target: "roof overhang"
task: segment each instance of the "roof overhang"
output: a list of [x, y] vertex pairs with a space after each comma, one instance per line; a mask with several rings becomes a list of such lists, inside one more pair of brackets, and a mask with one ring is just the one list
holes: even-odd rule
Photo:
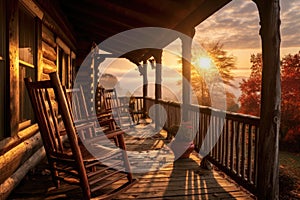
[[[93, 43], [99, 44], [108, 38], [124, 31], [144, 27], [159, 27], [178, 31], [189, 36], [193, 33], [195, 27], [232, 0], [191, 0], [187, 1], [177, 0], [161, 0], [159, 1], [139, 0], [58, 0], [56, 3], [60, 6], [63, 13], [70, 23], [75, 34], [75, 38], [77, 43], [77, 51], [78, 57], [85, 57], [90, 51]], [[135, 53], [130, 53], [122, 56], [138, 62], [147, 59], [148, 54], [144, 50], [136, 50]], [[162, 35], [152, 35], [153, 39], [166, 42], [160, 43], [162, 48], [177, 38], [172, 38], [167, 40], [163, 40]], [[112, 54], [119, 53], [113, 48], [102, 49]]]

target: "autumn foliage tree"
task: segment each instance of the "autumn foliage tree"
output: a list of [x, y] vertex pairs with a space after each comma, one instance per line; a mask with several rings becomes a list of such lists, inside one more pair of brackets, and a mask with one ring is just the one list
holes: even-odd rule
[[[284, 57], [281, 61], [281, 76], [282, 98], [281, 111], [281, 138], [282, 144], [288, 145], [290, 149], [293, 147], [293, 150], [300, 151], [300, 52], [296, 53], [298, 54], [292, 55], [290, 54]], [[261, 94], [260, 96], [261, 86], [262, 64], [261, 53], [256, 55], [251, 55], [251, 73], [249, 78], [241, 83], [240, 87], [242, 94], [239, 100], [241, 104], [240, 112], [253, 115], [259, 116], [260, 108], [260, 102]]]
[[[207, 69], [203, 68], [197, 64], [197, 60], [202, 57], [201, 52], [193, 52], [192, 62], [196, 66], [192, 66], [191, 73], [191, 85], [198, 98], [198, 102], [200, 105], [211, 106], [211, 92], [213, 91], [215, 96], [218, 91], [223, 91], [220, 88], [224, 87], [224, 85], [235, 87], [231, 82], [234, 78], [232, 70], [236, 68], [236, 60], [234, 56], [229, 54], [224, 50], [223, 45], [219, 42], [208, 42], [202, 44], [203, 49], [204, 48], [215, 67], [210, 67]], [[237, 104], [235, 100], [235, 95], [229, 91], [225, 91], [227, 107], [227, 110], [236, 111]], [[224, 99], [220, 98], [220, 102], [216, 102], [215, 108], [222, 108], [223, 101]], [[219, 75], [222, 81], [216, 79]], [[221, 93], [216, 95], [222, 95]]]
[[259, 116], [260, 112], [260, 102], [261, 96], [260, 94], [261, 90], [262, 68], [262, 58], [261, 54], [257, 54], [257, 55], [252, 54], [250, 60], [252, 64], [251, 68], [251, 72], [250, 76], [247, 80], [243, 79], [241, 85], [240, 83], [240, 88], [242, 92], [242, 93], [239, 99], [241, 106], [239, 112], [256, 116]]

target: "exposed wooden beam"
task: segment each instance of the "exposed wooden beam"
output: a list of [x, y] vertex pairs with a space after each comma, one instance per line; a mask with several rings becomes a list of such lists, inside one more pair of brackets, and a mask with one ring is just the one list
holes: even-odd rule
[[193, 28], [198, 25], [210, 16], [230, 2], [232, 1], [230, 0], [218, 0], [216, 1], [203, 1], [203, 3], [192, 12], [191, 12], [189, 16], [188, 16], [183, 20], [179, 23], [177, 25], [174, 29], [184, 33], [189, 32], [190, 32], [190, 29]]

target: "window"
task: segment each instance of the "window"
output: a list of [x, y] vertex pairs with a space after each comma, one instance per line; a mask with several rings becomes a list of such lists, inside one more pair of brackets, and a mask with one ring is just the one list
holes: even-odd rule
[[34, 81], [37, 75], [36, 64], [36, 54], [37, 56], [36, 49], [36, 23], [35, 17], [30, 14], [26, 9], [21, 6], [19, 10], [19, 89], [20, 87], [19, 102], [20, 112], [19, 121], [20, 123], [25, 122], [29, 120], [34, 121], [34, 116], [32, 110], [32, 108], [27, 92], [24, 82], [24, 78], [30, 76]]
[[0, 1], [0, 140], [4, 138], [5, 134], [5, 86], [6, 81], [5, 72], [6, 48], [6, 23], [5, 15], [6, 17], [5, 1]]

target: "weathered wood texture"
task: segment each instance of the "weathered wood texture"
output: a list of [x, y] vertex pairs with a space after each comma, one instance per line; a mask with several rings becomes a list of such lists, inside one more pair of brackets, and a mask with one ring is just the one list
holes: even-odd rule
[[0, 156], [12, 149], [14, 147], [18, 145], [22, 142], [28, 139], [34, 135], [38, 130], [38, 125], [36, 124], [20, 131], [15, 135], [12, 137], [10, 137], [0, 141]]
[[[257, 190], [257, 162], [259, 122], [259, 118], [251, 116], [239, 114], [227, 113], [223, 111], [202, 106], [192, 105], [188, 105], [185, 111], [188, 115], [196, 134], [195, 135], [194, 143], [197, 151], [201, 152], [201, 154], [205, 154], [207, 159], [240, 184], [255, 194]], [[158, 103], [164, 108], [167, 114], [166, 122], [162, 117], [157, 121], [165, 123], [158, 126], [162, 126], [168, 131], [172, 126], [181, 124], [182, 108], [181, 103], [169, 102], [161, 100]], [[155, 100], [150, 98], [146, 98], [146, 110], [148, 111], [151, 106], [155, 104]]]
[[183, 111], [183, 115], [182, 117], [183, 121], [187, 121], [189, 116], [188, 117], [188, 112], [186, 112], [186, 106], [190, 104], [191, 99], [190, 101], [191, 86], [190, 82], [191, 78], [191, 62], [192, 52], [191, 54], [192, 48], [192, 39], [194, 35], [194, 29], [192, 30], [193, 34], [188, 34], [191, 36], [189, 37], [186, 36], [181, 38], [182, 48], [182, 93]]
[[[114, 199], [221, 199], [225, 198], [232, 199], [255, 199], [252, 195], [237, 185], [222, 173], [216, 171], [202, 170], [199, 167], [199, 156], [194, 152], [189, 159], [178, 160], [174, 162], [170, 162], [164, 166], [158, 165], [158, 170], [152, 171], [145, 173], [137, 173], [133, 175], [140, 181], [129, 189]], [[34, 195], [35, 198], [51, 199], [81, 199], [80, 190], [76, 187], [70, 187], [63, 185], [58, 189], [54, 188], [49, 175], [45, 175], [45, 165], [41, 164], [37, 169], [37, 173], [31, 176], [14, 191], [10, 198], [16, 198], [21, 197], [24, 199], [29, 199]], [[165, 140], [166, 135], [164, 130], [154, 136], [140, 139], [127, 135], [125, 140], [129, 151], [133, 151], [137, 153], [145, 152], [145, 155], [150, 157], [157, 154], [152, 153], [151, 149], [161, 149], [165, 144]], [[130, 162], [137, 163], [143, 163], [145, 157], [136, 157]], [[167, 161], [172, 160], [174, 154], [165, 155]], [[112, 188], [118, 187], [121, 183], [111, 185]]]
[[281, 99], [280, 65], [280, 7], [279, 0], [273, 0], [267, 1], [259, 0], [255, 0], [259, 12], [261, 28], [260, 32], [262, 44], [262, 60], [263, 64], [262, 75], [261, 104], [261, 118], [259, 138], [258, 177], [258, 199], [279, 199], [279, 162], [278, 158], [279, 144], [280, 109]]
[[38, 133], [36, 135], [25, 141], [21, 143], [9, 151], [4, 154], [0, 156], [0, 169], [1, 173], [0, 182], [1, 183], [13, 174], [13, 172], [21, 166], [36, 150], [42, 146], [42, 142], [41, 137]]
[[10, 0], [12, 1], [8, 1], [8, 8], [7, 12], [8, 16], [9, 32], [9, 70], [9, 82], [10, 80], [9, 89], [9, 95], [10, 103], [9, 114], [10, 130], [9, 130], [12, 136], [18, 133], [19, 115], [20, 110], [19, 109], [19, 61], [18, 63], [19, 57], [19, 48], [18, 50], [19, 42], [18, 21], [19, 21], [18, 10], [18, 1], [16, 0]]
[[41, 20], [36, 19], [36, 24], [35, 22], [36, 30], [37, 50], [36, 54], [37, 52], [37, 80], [40, 80], [42, 76], [43, 72], [42, 67], [43, 63], [43, 59], [42, 44], [42, 24]]
[[41, 162], [41, 161], [45, 156], [45, 151], [43, 147], [42, 147], [32, 155], [29, 159], [25, 161], [21, 167], [16, 170], [13, 174], [0, 185], [0, 199], [7, 199], [10, 194], [18, 185], [29, 171], [31, 169]]
[[43, 57], [49, 60], [54, 61], [56, 60], [57, 56], [55, 49], [51, 46], [45, 42], [42, 42], [42, 47]]
[[56, 66], [57, 60], [57, 55], [56, 48], [57, 46], [55, 38], [53, 33], [44, 25], [42, 27], [42, 54], [43, 56], [42, 61], [42, 65], [41, 69], [43, 73], [41, 77], [42, 78], [44, 78], [41, 80], [49, 79], [49, 76], [45, 75], [46, 74], [57, 71], [57, 64]]
[[44, 25], [42, 27], [42, 40], [54, 49], [55, 49], [57, 45], [55, 41], [55, 37], [53, 33]]

